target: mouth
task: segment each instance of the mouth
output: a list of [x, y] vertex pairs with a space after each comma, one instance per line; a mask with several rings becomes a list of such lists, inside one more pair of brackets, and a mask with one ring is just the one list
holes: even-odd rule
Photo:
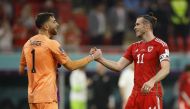
[[133, 30], [136, 32], [139, 30], [135, 29]]
[[60, 27], [56, 27], [55, 30], [57, 32], [59, 28]]
[[58, 30], [58, 27], [57, 27], [54, 29]]
[[136, 30], [135, 29], [135, 33], [138, 33], [140, 31]]

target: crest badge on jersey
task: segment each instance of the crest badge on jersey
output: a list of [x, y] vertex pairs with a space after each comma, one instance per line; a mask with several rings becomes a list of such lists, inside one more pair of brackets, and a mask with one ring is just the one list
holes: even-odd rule
[[151, 52], [153, 50], [153, 46], [148, 46], [148, 52]]

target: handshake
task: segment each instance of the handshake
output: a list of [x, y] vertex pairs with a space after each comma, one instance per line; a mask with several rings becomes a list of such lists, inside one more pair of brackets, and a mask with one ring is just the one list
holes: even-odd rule
[[97, 61], [102, 58], [102, 53], [101, 49], [96, 49], [98, 48], [94, 47], [90, 49], [90, 55], [92, 56], [93, 60], [96, 60]]

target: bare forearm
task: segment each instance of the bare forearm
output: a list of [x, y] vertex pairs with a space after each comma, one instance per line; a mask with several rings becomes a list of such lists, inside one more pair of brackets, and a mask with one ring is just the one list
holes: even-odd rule
[[161, 69], [152, 79], [154, 82], [155, 80], [155, 84], [156, 83], [160, 81], [166, 77], [169, 73], [169, 68], [163, 68], [165, 69]]
[[117, 62], [105, 59], [106, 58], [102, 58], [97, 61], [99, 62], [109, 69], [114, 71], [119, 72], [123, 69], [119, 67], [122, 67], [120, 66], [119, 66]]

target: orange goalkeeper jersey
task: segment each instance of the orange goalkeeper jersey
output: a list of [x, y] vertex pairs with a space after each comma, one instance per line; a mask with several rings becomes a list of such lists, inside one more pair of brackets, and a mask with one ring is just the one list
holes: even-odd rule
[[20, 63], [20, 66], [25, 66], [27, 67], [28, 77], [28, 97], [29, 103], [37, 103], [48, 102], [57, 101], [57, 92], [56, 77], [57, 65], [58, 63], [63, 64], [67, 63], [68, 57], [68, 56], [61, 51], [60, 45], [57, 41], [49, 39], [49, 38], [43, 35], [38, 34], [29, 39], [25, 44], [22, 51]]

